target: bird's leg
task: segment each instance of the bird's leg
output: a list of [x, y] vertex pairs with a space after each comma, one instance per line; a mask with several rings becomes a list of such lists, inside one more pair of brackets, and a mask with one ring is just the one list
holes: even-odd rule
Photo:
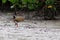
[[18, 27], [18, 22], [15, 22], [15, 26]]

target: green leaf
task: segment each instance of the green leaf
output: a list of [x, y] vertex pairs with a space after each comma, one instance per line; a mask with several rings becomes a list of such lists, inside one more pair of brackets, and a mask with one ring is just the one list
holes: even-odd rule
[[22, 4], [27, 4], [28, 0], [22, 0]]
[[6, 0], [2, 0], [2, 3], [6, 3], [8, 1]]
[[37, 3], [39, 1], [35, 0], [28, 0], [29, 3]]
[[30, 10], [34, 9], [34, 8], [33, 4], [29, 4], [28, 7]]
[[9, 0], [12, 4], [16, 3], [16, 0]]
[[55, 0], [47, 0], [45, 1], [46, 5], [51, 5], [55, 3]]

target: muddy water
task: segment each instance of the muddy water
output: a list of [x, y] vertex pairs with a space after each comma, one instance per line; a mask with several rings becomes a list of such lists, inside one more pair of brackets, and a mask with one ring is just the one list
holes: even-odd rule
[[[60, 20], [26, 20], [23, 22], [19, 22], [19, 26], [23, 24], [24, 25], [32, 26], [32, 28], [36, 27], [40, 28], [38, 27], [50, 28], [59, 28], [60, 30]], [[0, 16], [0, 26], [6, 26], [7, 25], [8, 26], [13, 26], [14, 25], [13, 19], [12, 21], [11, 18], [12, 20], [12, 15], [9, 14], [9, 15], [1, 13]], [[12, 25], [12, 24], [13, 24], [13, 25]]]
[[[60, 40], [60, 20], [43, 20], [37, 21], [39, 20], [35, 21], [37, 20], [26, 20], [23, 22], [19, 22], [18, 25], [19, 23], [19, 27], [17, 27], [15, 26], [13, 21], [7, 18], [10, 18], [12, 16], [0, 16], [0, 40], [48, 40], [46, 39], [51, 40]], [[56, 28], [56, 29], [52, 29], [55, 28]], [[59, 29], [57, 29], [57, 28], [58, 28]]]

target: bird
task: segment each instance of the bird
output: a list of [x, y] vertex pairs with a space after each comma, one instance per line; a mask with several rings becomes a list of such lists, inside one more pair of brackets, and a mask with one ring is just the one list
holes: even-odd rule
[[16, 26], [18, 27], [18, 22], [23, 22], [25, 18], [21, 16], [13, 16], [13, 20]]

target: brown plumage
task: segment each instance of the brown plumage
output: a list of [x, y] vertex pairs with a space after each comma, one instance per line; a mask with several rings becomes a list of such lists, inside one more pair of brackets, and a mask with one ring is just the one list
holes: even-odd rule
[[18, 16], [14, 16], [13, 19], [15, 23], [15, 24], [18, 28], [18, 22], [20, 22], [24, 21], [24, 17]]
[[24, 21], [24, 17], [18, 16], [17, 15], [14, 19], [14, 21], [19, 22], [20, 22]]

